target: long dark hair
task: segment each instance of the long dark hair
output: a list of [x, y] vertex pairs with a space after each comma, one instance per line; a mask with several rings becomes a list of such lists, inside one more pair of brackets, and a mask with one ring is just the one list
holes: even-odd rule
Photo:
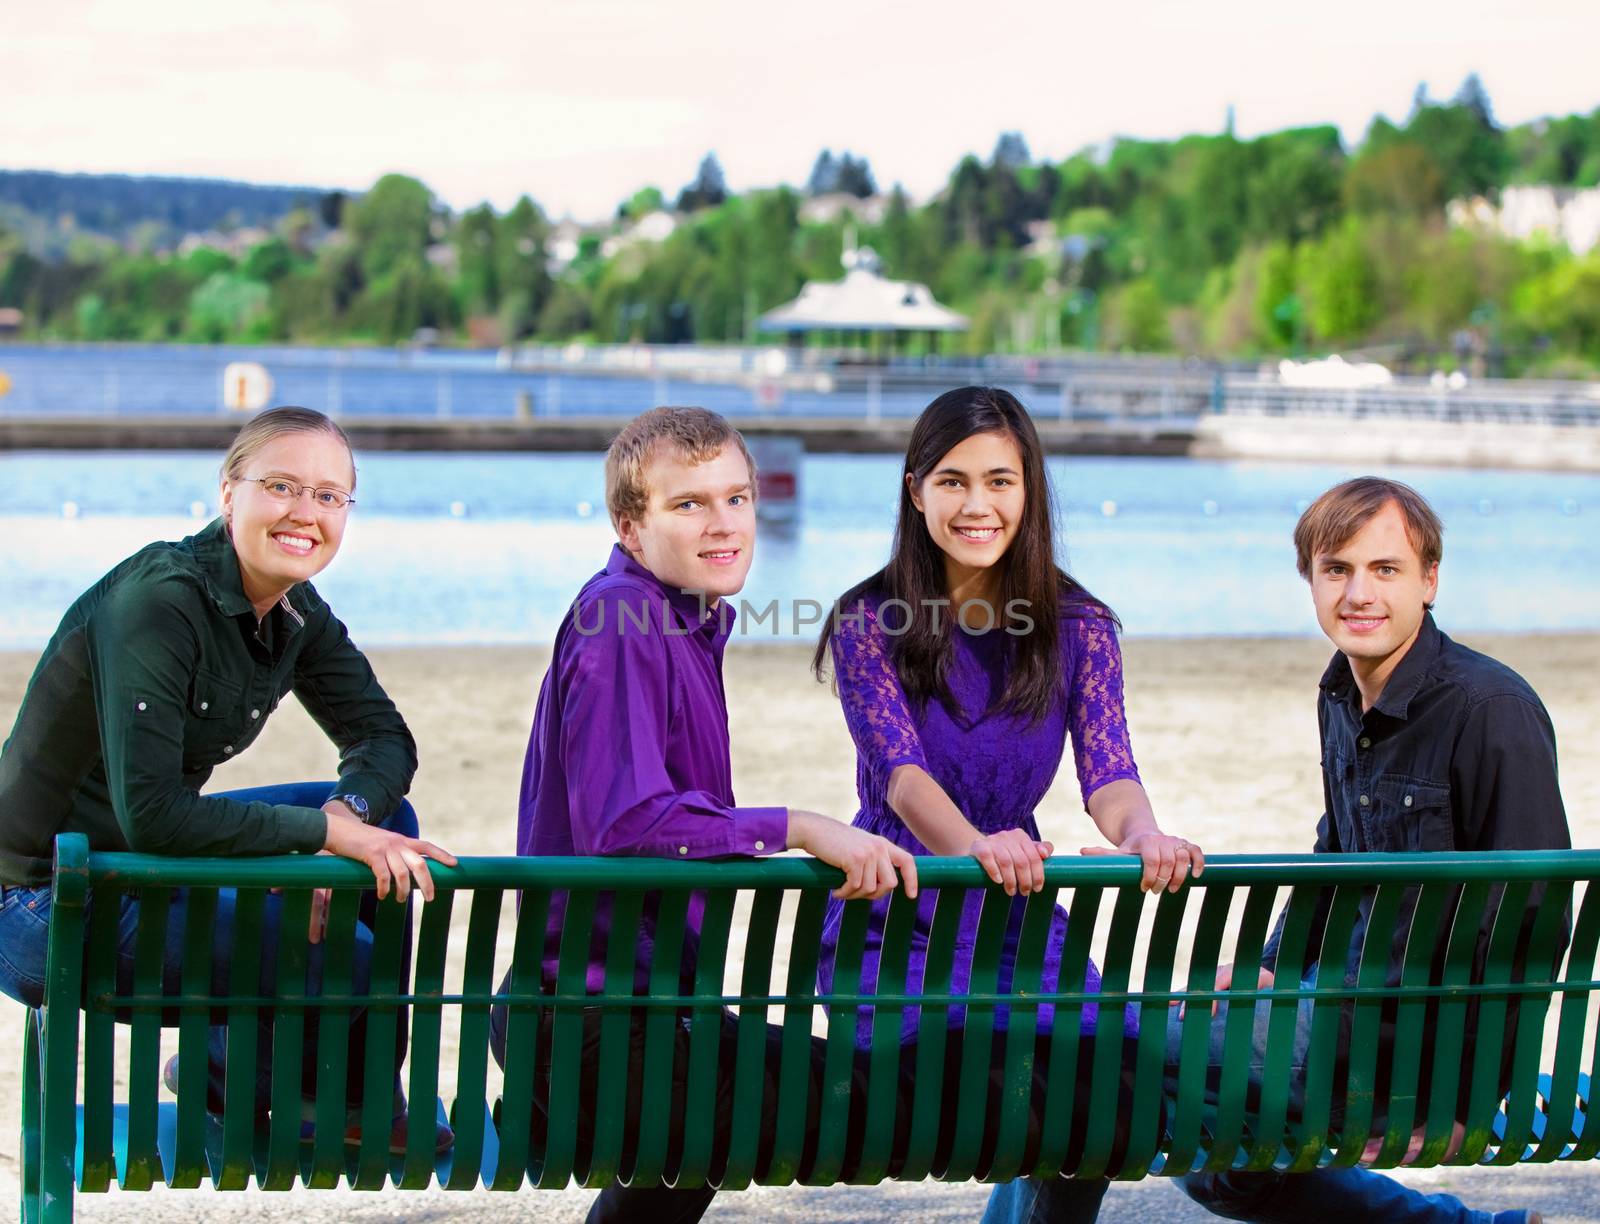
[[906, 630], [893, 636], [890, 654], [905, 694], [920, 710], [931, 697], [954, 709], [948, 674], [953, 657], [954, 609], [944, 611], [936, 625], [934, 602], [946, 596], [945, 554], [934, 541], [910, 494], [954, 447], [975, 434], [994, 433], [1010, 436], [1020, 451], [1025, 499], [1017, 534], [1001, 561], [1000, 602], [994, 618], [1001, 625], [1018, 600], [1033, 624], [1030, 632], [1006, 635], [1006, 683], [996, 706], [1037, 721], [1046, 716], [1063, 688], [1059, 623], [1062, 610], [1077, 607], [1115, 619], [1107, 608], [1059, 567], [1055, 558], [1054, 500], [1044, 463], [1042, 446], [1031, 418], [1014, 395], [996, 387], [968, 386], [945, 392], [932, 401], [913, 425], [903, 469], [896, 527], [888, 565], [841, 595], [823, 628], [811, 664], [819, 680], [825, 677], [831, 639], [839, 618], [866, 597], [901, 600], [910, 605]]

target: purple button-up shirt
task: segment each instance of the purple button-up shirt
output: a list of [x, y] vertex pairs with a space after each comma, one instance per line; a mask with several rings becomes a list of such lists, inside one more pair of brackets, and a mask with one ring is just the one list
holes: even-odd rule
[[[559, 628], [550, 665], [542, 684], [524, 768], [518, 822], [519, 855], [624, 855], [695, 859], [779, 852], [787, 845], [787, 808], [735, 806], [732, 788], [728, 717], [722, 675], [723, 654], [735, 614], [726, 601], [707, 612], [698, 595], [670, 589], [616, 546], [605, 567], [583, 587]], [[600, 990], [610, 926], [609, 898], [602, 896], [596, 910], [587, 976], [589, 990]], [[636, 990], [644, 988], [653, 947], [656, 906], [650, 898], [638, 931], [618, 934], [637, 941]], [[553, 897], [544, 960], [546, 980], [553, 980], [565, 911], [564, 896]], [[691, 974], [704, 901], [698, 893], [690, 903], [682, 973]]]

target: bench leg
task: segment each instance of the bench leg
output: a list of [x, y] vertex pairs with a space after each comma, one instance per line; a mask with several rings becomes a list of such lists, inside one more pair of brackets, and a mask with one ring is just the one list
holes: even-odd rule
[[21, 1224], [41, 1224], [42, 1216], [41, 1183], [41, 1144], [42, 1087], [40, 1062], [42, 1052], [39, 1034], [40, 1012], [30, 1008], [26, 1014], [25, 1023], [22, 1084], [21, 1133], [20, 1140], [22, 1184]]

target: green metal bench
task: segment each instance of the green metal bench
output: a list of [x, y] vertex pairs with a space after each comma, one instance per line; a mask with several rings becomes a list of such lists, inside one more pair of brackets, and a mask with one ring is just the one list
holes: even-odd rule
[[[863, 1150], [852, 1155], [857, 1183], [879, 1182], [890, 1167], [900, 1023], [905, 1006], [921, 1005], [915, 1104], [898, 1176], [995, 1180], [1062, 1169], [1073, 1111], [1047, 1105], [1072, 1093], [1082, 1004], [1099, 1000], [1091, 1108], [1076, 1173], [1104, 1170], [1119, 1121], [1131, 1137], [1118, 1177], [1234, 1167], [1395, 1166], [1420, 1128], [1416, 1165], [1592, 1159], [1600, 1149], [1600, 1126], [1587, 1123], [1596, 1044], [1594, 961], [1600, 937], [1600, 852], [1385, 856], [1214, 857], [1201, 881], [1157, 900], [1137, 890], [1138, 867], [1129, 859], [1053, 859], [1044, 891], [1026, 901], [1013, 994], [995, 990], [1009, 900], [967, 859], [922, 859], [922, 887], [940, 890], [921, 992], [904, 989], [913, 906], [897, 893], [889, 913], [876, 992], [860, 990], [865, 903], [846, 907], [832, 995], [819, 995], [814, 979], [826, 898], [840, 874], [810, 860], [702, 863], [643, 860], [477, 858], [434, 871], [439, 897], [421, 910], [411, 982], [400, 981], [403, 908], [380, 905], [369, 995], [353, 995], [347, 954], [365, 869], [331, 857], [207, 860], [90, 853], [81, 835], [58, 839], [46, 1006], [27, 1015], [22, 1119], [24, 1223], [70, 1219], [75, 1193], [212, 1183], [220, 1189], [354, 1186], [507, 1190], [603, 1184], [617, 1177], [621, 1119], [600, 1128], [587, 1167], [575, 1167], [574, 1128], [558, 1124], [575, 1109], [581, 1008], [602, 1011], [602, 1093], [626, 1074], [619, 1045], [636, 1010], [658, 1042], [647, 1046], [633, 1180], [650, 1185], [663, 1176], [673, 1025], [688, 1025], [688, 1090], [678, 1184], [705, 1183], [723, 1006], [737, 1010], [732, 1142], [721, 1187], [752, 1183], [767, 1021], [783, 1026], [775, 1152], [760, 1181], [793, 1182], [803, 1139], [805, 1063], [817, 1008], [825, 1015], [828, 1052], [812, 1185], [835, 1180], [842, 1166], [857, 1004], [875, 1004]], [[313, 887], [333, 887], [323, 994], [209, 998], [209, 918], [219, 887], [239, 888], [233, 982], [254, 982], [266, 889], [284, 890], [284, 931], [305, 930]], [[1282, 958], [1298, 962], [1320, 898], [1328, 901], [1323, 981], [1318, 991], [1303, 1115], [1289, 1116], [1286, 1066], [1300, 988], [1209, 990], [1217, 962], [1257, 963], [1283, 888], [1291, 889]], [[414, 1126], [403, 1159], [387, 1152], [394, 1043], [409, 1006], [409, 1100], [439, 1101], [442, 1055], [455, 1037], [454, 1150], [436, 1157], [430, 1127]], [[612, 895], [614, 930], [633, 931], [649, 890], [661, 893], [650, 996], [632, 995], [633, 942], [612, 940], [603, 994], [583, 992], [595, 900]], [[207, 1027], [220, 1007], [232, 1031], [226, 1113], [207, 1115], [203, 1073], [182, 1074], [176, 1103], [161, 1099], [160, 1012], [176, 1010], [181, 1066], [205, 1067]], [[1263, 1092], [1245, 1092], [1251, 1007], [1230, 1008], [1221, 1081], [1210, 1104], [1191, 1050], [1204, 1051], [1211, 999], [1270, 999], [1273, 1007]], [[1555, 951], [1572, 912], [1571, 940], [1555, 978], [1513, 981], [1517, 920], [1496, 925], [1481, 981], [1472, 982], [1471, 957], [1486, 904], [1518, 916], [1541, 881], [1531, 946]], [[1019, 1169], [1039, 1002], [1057, 1005], [1038, 1166]], [[143, 915], [133, 993], [117, 994], [108, 948], [117, 906], [100, 903], [85, 923], [85, 900], [137, 892]], [[343, 1146], [350, 1007], [368, 1006], [365, 1099], [373, 1104], [359, 1149]], [[988, 1168], [976, 1164], [984, 1120], [964, 1085], [981, 1083], [993, 1041], [1008, 1042], [997, 1150]], [[159, 947], [172, 888], [191, 889], [182, 996], [160, 997]], [[534, 1033], [543, 1008], [555, 1011], [547, 1144], [530, 1151]], [[986, 892], [969, 991], [949, 990], [955, 918], [970, 889]], [[321, 1010], [315, 1141], [302, 1143], [298, 1063], [306, 1010]], [[1355, 987], [1341, 984], [1345, 946], [1363, 889], [1371, 893], [1385, 954], [1365, 959]], [[258, 1128], [252, 1110], [256, 1013], [275, 1008], [272, 1120]], [[1327, 1126], [1339, 1008], [1354, 1008], [1344, 1140]], [[1397, 1034], [1381, 1145], [1369, 1135], [1380, 1043], [1372, 1039], [1386, 1003]], [[1140, 1009], [1142, 1023], [1129, 1119], [1116, 1117], [1123, 999]], [[1384, 985], [1388, 932], [1408, 888], [1416, 898], [1415, 941], [1399, 986]], [[569, 890], [555, 993], [539, 993], [539, 958], [552, 890]], [[695, 992], [679, 995], [677, 966], [691, 889], [706, 896]], [[1060, 899], [1072, 915], [1059, 990], [1041, 993], [1041, 956], [1052, 908]], [[1166, 1009], [1186, 998], [1185, 1058], [1172, 1101], [1162, 1107]], [[1464, 1136], [1456, 1134], [1465, 1010], [1474, 997], [1480, 1010]], [[509, 1002], [509, 1057], [498, 1102], [487, 1039], [492, 1003]], [[964, 1058], [956, 1083], [942, 1083], [946, 1006], [966, 1005]], [[509, 991], [496, 994], [498, 930], [519, 892]], [[934, 1168], [934, 1135], [942, 1108], [959, 1109], [949, 1161]], [[1509, 1094], [1496, 1084], [1513, 999], [1519, 1009]], [[455, 909], [465, 908], [464, 969], [447, 972]], [[741, 968], [727, 961], [739, 896], [748, 907]], [[1105, 981], [1098, 996], [1081, 990], [1092, 936]], [[784, 985], [772, 984], [780, 930], [792, 911]], [[307, 955], [303, 937], [279, 949], [286, 981]], [[1434, 1059], [1431, 1099], [1415, 1100], [1420, 1065]], [[1450, 948], [1441, 974], [1428, 967], [1442, 930]], [[1010, 1004], [1010, 1034], [994, 1031], [995, 1005]], [[127, 1103], [114, 1102], [114, 1069], [126, 1067]]]

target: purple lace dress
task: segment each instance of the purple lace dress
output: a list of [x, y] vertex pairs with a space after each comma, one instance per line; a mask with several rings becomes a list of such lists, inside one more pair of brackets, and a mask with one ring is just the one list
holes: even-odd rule
[[[990, 710], [1004, 689], [1005, 633], [955, 633], [951, 686], [958, 714], [933, 699], [918, 716], [911, 708], [890, 659], [891, 637], [880, 627], [874, 601], [868, 601], [860, 618], [842, 618], [831, 647], [841, 702], [857, 751], [857, 788], [861, 807], [853, 822], [921, 856], [930, 853], [887, 805], [888, 776], [901, 764], [925, 768], [980, 833], [1020, 827], [1039, 838], [1034, 810], [1053, 782], [1070, 732], [1079, 784], [1085, 802], [1099, 788], [1118, 779], [1138, 779], [1124, 717], [1120, 652], [1113, 621], [1091, 607], [1076, 606], [1063, 611], [1060, 640], [1066, 683], [1063, 698], [1042, 721]], [[920, 895], [908, 970], [908, 992], [919, 991], [937, 894], [928, 888]], [[981, 900], [973, 895], [962, 915], [951, 982], [958, 990], [967, 988]], [[890, 898], [873, 903], [863, 962], [863, 989], [875, 985], [881, 938]], [[1051, 925], [1044, 963], [1043, 988], [1056, 988], [1066, 930], [1066, 913], [1058, 906]], [[829, 901], [818, 981], [829, 989], [843, 903]], [[998, 988], [1008, 992], [1025, 899], [1014, 900]], [[919, 1009], [906, 1008], [901, 1041], [915, 1041]], [[864, 1007], [857, 1044], [870, 1046], [870, 1011]], [[1094, 1028], [1098, 1009], [1090, 1003], [1082, 1012], [1083, 1031]], [[1039, 1031], [1049, 1031], [1053, 1008], [1040, 1007]], [[1101, 975], [1091, 962], [1086, 987], [1098, 991]], [[1137, 1034], [1136, 1012], [1125, 1012], [1124, 1031]], [[962, 1009], [951, 1008], [950, 1027], [962, 1026]], [[996, 1016], [996, 1029], [1006, 1027], [1003, 1008]]]

